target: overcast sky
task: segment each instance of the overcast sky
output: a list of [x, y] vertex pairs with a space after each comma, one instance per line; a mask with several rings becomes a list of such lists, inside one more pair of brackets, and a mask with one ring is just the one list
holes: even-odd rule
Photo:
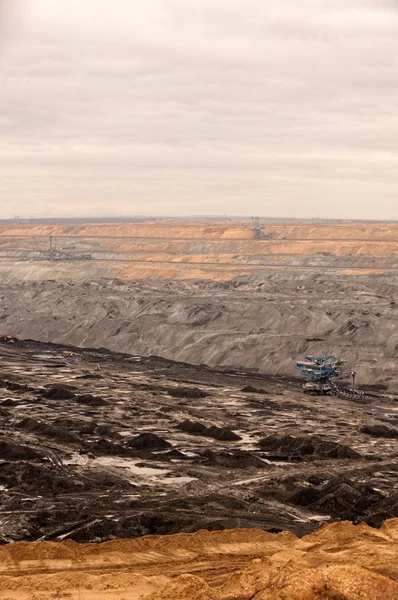
[[389, 0], [0, 0], [0, 217], [22, 216], [235, 214], [240, 215], [349, 218], [398, 218], [398, 1]]

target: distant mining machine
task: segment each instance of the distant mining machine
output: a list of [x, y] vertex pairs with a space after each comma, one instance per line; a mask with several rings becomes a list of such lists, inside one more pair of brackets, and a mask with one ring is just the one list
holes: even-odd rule
[[311, 394], [332, 394], [334, 387], [335, 387], [331, 381], [332, 378], [341, 377], [342, 375], [340, 368], [344, 361], [334, 356], [324, 356], [320, 357], [310, 356], [306, 356], [304, 361], [296, 361], [296, 368], [299, 369], [300, 375], [312, 379], [304, 385], [304, 392]]
[[[333, 356], [310, 356], [305, 357], [305, 361], [296, 361], [296, 367], [302, 376], [311, 378], [304, 386], [304, 392], [309, 394], [320, 395], [328, 395], [332, 394], [338, 397], [364, 403], [370, 401], [370, 398], [363, 392], [355, 388], [355, 379], [356, 371], [344, 372], [340, 369], [346, 361]], [[348, 377], [352, 377], [352, 385], [350, 388], [337, 386], [332, 379], [345, 379]]]

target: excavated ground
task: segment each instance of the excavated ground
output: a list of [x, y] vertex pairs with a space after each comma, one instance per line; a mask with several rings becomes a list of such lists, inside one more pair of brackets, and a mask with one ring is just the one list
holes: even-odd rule
[[[346, 360], [346, 369], [357, 371], [357, 383], [383, 386], [391, 392], [398, 393], [396, 370], [398, 351], [398, 283], [391, 277], [346, 278], [321, 274], [296, 277], [291, 273], [264, 276], [263, 283], [243, 281], [228, 282], [184, 281], [167, 282], [156, 280], [127, 282], [113, 279], [55, 281], [20, 281], [16, 272], [13, 281], [0, 281], [0, 333], [13, 333], [19, 337], [84, 347], [105, 347], [111, 350], [144, 355], [159, 355], [168, 359], [197, 364], [250, 369], [260, 372], [295, 376], [295, 361], [309, 354], [319, 355], [334, 354]], [[26, 264], [39, 277], [36, 263]]]
[[0, 332], [14, 333], [20, 337], [85, 347], [105, 347], [111, 350], [146, 355], [156, 354], [168, 359], [218, 367], [251, 368], [263, 373], [294, 374], [294, 360], [308, 354], [332, 353], [347, 360], [348, 369], [357, 371], [359, 384], [376, 384], [397, 393], [396, 366], [398, 351], [398, 227], [396, 223], [281, 221], [262, 220], [260, 229], [254, 229], [249, 219], [160, 219], [130, 223], [74, 223], [0, 224]]
[[[396, 255], [398, 228], [395, 224], [268, 223], [264, 230], [252, 231], [244, 221], [226, 224], [170, 221], [132, 224], [9, 226], [0, 227], [0, 331], [75, 347], [28, 341], [0, 345], [0, 543], [0, 597], [4, 600], [46, 600], [52, 598], [95, 600], [398, 600], [398, 491], [398, 405], [396, 380], [398, 260]], [[331, 351], [348, 360], [348, 368], [355, 368], [359, 384], [369, 384], [367, 404], [331, 397], [304, 396], [301, 382], [294, 378], [294, 358]]]
[[3, 541], [34, 540], [72, 540], [88, 542], [146, 535], [237, 528], [259, 528], [272, 532], [289, 530], [301, 536], [332, 520], [347, 519], [380, 526], [383, 520], [398, 515], [398, 496], [395, 491], [398, 473], [398, 401], [392, 396], [374, 395], [367, 405], [331, 397], [304, 396], [299, 382], [240, 372], [225, 372], [152, 358], [115, 354], [108, 351], [72, 349], [73, 356], [64, 356], [64, 347], [23, 341], [1, 345], [0, 412], [0, 473], [1, 499], [0, 534]]
[[[376, 393], [366, 405], [330, 397], [313, 397], [302, 394], [300, 383], [293, 379], [260, 376], [254, 373], [216, 370], [163, 360], [19, 340], [16, 344], [0, 344], [0, 533], [3, 545], [0, 549], [0, 597], [4, 600], [44, 600], [56, 598], [79, 600], [311, 600], [331, 598], [342, 600], [398, 600], [398, 519], [382, 522], [398, 515], [397, 477], [398, 473], [398, 399]], [[368, 526], [334, 522], [340, 520], [367, 521]], [[86, 545], [75, 542], [107, 542]]]

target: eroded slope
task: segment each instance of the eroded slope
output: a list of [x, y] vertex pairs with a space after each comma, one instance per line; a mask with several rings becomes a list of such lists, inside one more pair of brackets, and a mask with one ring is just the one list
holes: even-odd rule
[[126, 282], [102, 279], [96, 281], [62, 282], [57, 281], [0, 283], [0, 328], [24, 338], [82, 346], [101, 347], [143, 355], [159, 355], [169, 359], [213, 366], [252, 368], [264, 373], [295, 375], [294, 361], [306, 354], [335, 354], [347, 360], [347, 369], [358, 371], [358, 384], [381, 384], [396, 391], [396, 363], [398, 348], [398, 314], [397, 285], [392, 278], [371, 278], [365, 279], [331, 278], [324, 275], [296, 278], [280, 274], [266, 278], [262, 284], [249, 283], [171, 282]]

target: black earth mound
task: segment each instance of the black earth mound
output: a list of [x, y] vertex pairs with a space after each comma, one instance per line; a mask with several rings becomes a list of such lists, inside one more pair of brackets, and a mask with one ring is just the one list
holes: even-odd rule
[[398, 439], [398, 430], [390, 428], [384, 425], [380, 424], [376, 424], [374, 425], [366, 425], [360, 429], [361, 433], [364, 433], [371, 436], [378, 437], [394, 439]]
[[89, 451], [94, 455], [98, 455], [121, 456], [132, 456], [132, 451], [128, 447], [117, 444], [105, 439], [101, 439], [88, 446]]
[[103, 398], [99, 396], [95, 396], [91, 394], [82, 394], [84, 395], [79, 395], [76, 397], [76, 401], [78, 404], [82, 404], [95, 407], [100, 406], [104, 406], [108, 404]]
[[251, 385], [249, 385], [242, 388], [241, 391], [247, 393], [265, 394], [269, 393], [264, 390], [265, 389], [259, 388], [257, 388]]
[[53, 385], [48, 389], [43, 392], [42, 395], [45, 398], [55, 400], [64, 400], [71, 399], [75, 397], [75, 395], [70, 386], [58, 385]]
[[303, 436], [295, 437], [289, 435], [285, 436], [268, 436], [260, 440], [258, 444], [261, 448], [269, 452], [276, 454], [281, 458], [290, 459], [296, 457], [304, 459], [326, 458], [335, 459], [358, 459], [362, 458], [360, 454], [348, 446], [336, 442], [326, 441], [316, 436]]
[[212, 426], [207, 429], [207, 436], [215, 439], [221, 441], [238, 441], [242, 439], [241, 437], [231, 430], [227, 428], [223, 427]]
[[177, 427], [180, 430], [189, 433], [193, 435], [197, 435], [206, 436], [208, 429], [209, 428], [202, 423], [188, 420], [184, 420], [184, 421], [178, 424]]
[[1, 406], [6, 407], [14, 407], [20, 405], [20, 402], [17, 400], [10, 398], [8, 398], [1, 402]]
[[21, 392], [30, 391], [34, 391], [34, 388], [31, 387], [25, 384], [21, 384], [17, 382], [8, 380], [1, 378], [0, 379], [0, 387], [3, 388], [13, 391], [23, 391]]
[[42, 459], [43, 457], [41, 453], [35, 449], [27, 445], [21, 445], [6, 441], [0, 440], [0, 460], [33, 460]]
[[367, 523], [375, 527], [380, 527], [386, 519], [394, 518], [398, 517], [398, 493], [396, 492], [390, 495], [372, 506], [368, 512], [365, 519]]
[[113, 430], [110, 426], [106, 425], [97, 425], [94, 430], [94, 433], [97, 435], [112, 439], [122, 439], [122, 436], [117, 432]]
[[155, 434], [148, 432], [144, 432], [135, 437], [131, 438], [127, 441], [129, 447], [134, 448], [138, 450], [143, 449], [158, 449], [171, 447], [171, 445], [168, 441], [161, 437]]
[[188, 398], [195, 399], [204, 398], [208, 396], [209, 394], [203, 390], [195, 387], [178, 387], [174, 388], [167, 388], [167, 391], [170, 396], [177, 398]]
[[188, 420], [185, 420], [177, 425], [177, 428], [182, 431], [189, 433], [193, 435], [198, 435], [211, 438], [216, 439], [220, 441], [238, 441], [242, 439], [241, 437], [231, 430], [227, 428], [214, 426], [214, 425], [208, 427], [202, 423]]
[[386, 510], [390, 511], [390, 516], [394, 516], [391, 508], [395, 505], [395, 516], [398, 515], [398, 497], [394, 500], [386, 499], [379, 491], [366, 484], [339, 476], [331, 479], [325, 484], [319, 486], [313, 485], [302, 487], [292, 493], [288, 499], [294, 505], [304, 507], [320, 514], [324, 514], [340, 520], [350, 520], [358, 522], [365, 520], [369, 522], [368, 514], [377, 514], [380, 510], [387, 514]]
[[241, 450], [224, 451], [216, 452], [209, 449], [202, 453], [198, 461], [199, 463], [234, 469], [237, 468], [248, 468], [252, 467], [259, 468], [267, 468], [267, 463], [249, 452]]
[[43, 436], [64, 442], [74, 442], [78, 443], [80, 439], [78, 435], [70, 431], [59, 426], [56, 427], [43, 421], [32, 418], [27, 417], [16, 423], [16, 428], [24, 430], [37, 435], [38, 437]]

